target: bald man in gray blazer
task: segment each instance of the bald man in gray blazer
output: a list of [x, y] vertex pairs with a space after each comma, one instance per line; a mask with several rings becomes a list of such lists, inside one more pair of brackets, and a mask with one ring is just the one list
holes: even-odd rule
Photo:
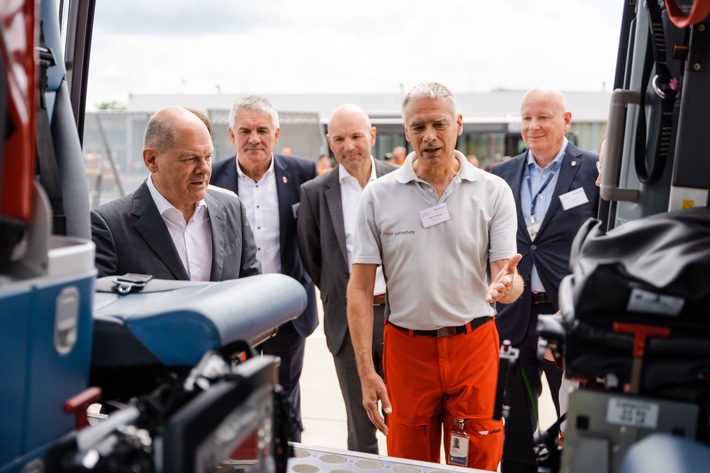
[[[177, 280], [204, 280], [217, 281], [245, 277], [261, 273], [261, 266], [256, 257], [256, 247], [243, 204], [234, 193], [217, 188], [207, 188], [211, 171], [212, 142], [207, 127], [193, 114], [182, 107], [170, 107], [161, 110], [151, 117], [145, 134], [143, 155], [144, 161], [151, 174], [135, 192], [99, 207], [91, 212], [92, 238], [96, 246], [96, 266], [100, 277], [130, 273], [151, 274], [154, 278]], [[196, 238], [198, 255], [186, 259], [185, 238], [174, 238], [168, 224], [175, 228], [182, 225], [185, 231], [204, 238]]]
[[[395, 165], [376, 160], [370, 154], [377, 133], [364, 111], [359, 107], [347, 104], [337, 108], [330, 118], [328, 125], [328, 141], [338, 163], [334, 169], [302, 185], [298, 218], [298, 240], [302, 261], [315, 284], [319, 287], [324, 310], [324, 329], [328, 347], [334, 358], [335, 367], [346, 408], [348, 432], [348, 449], [369, 453], [378, 453], [376, 430], [362, 404], [362, 395], [352, 342], [349, 335], [346, 309], [346, 293], [349, 275], [355, 214], [360, 192], [372, 180], [397, 169]], [[373, 347], [373, 359], [381, 374], [382, 337], [384, 318], [384, 293], [380, 292], [372, 298], [375, 321]], [[385, 291], [383, 281], [380, 291]]]

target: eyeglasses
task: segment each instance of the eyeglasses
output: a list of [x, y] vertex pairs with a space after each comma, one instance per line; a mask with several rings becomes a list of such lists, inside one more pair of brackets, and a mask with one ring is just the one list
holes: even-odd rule
[[601, 161], [597, 161], [596, 164], [596, 168], [598, 172], [601, 172], [602, 168], [602, 163]]

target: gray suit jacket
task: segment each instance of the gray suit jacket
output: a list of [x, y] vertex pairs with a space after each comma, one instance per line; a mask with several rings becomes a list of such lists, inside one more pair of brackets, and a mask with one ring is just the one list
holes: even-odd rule
[[[348, 332], [346, 309], [346, 292], [350, 274], [348, 263], [338, 165], [332, 170], [302, 185], [298, 218], [298, 240], [301, 257], [305, 267], [315, 284], [319, 287], [324, 309], [324, 330], [329, 350], [334, 354], [338, 352]], [[398, 166], [375, 160], [376, 173], [378, 177], [398, 169]]]
[[[187, 272], [172, 241], [170, 234], [151, 196], [145, 181], [135, 192], [99, 207], [91, 212], [92, 238], [96, 246], [96, 265], [100, 277], [130, 273], [150, 274], [159, 279], [189, 280]], [[247, 221], [244, 207], [238, 197], [222, 190], [208, 189], [205, 199], [210, 219], [213, 246], [210, 281], [219, 281], [261, 274], [261, 267], [256, 258], [256, 248], [252, 232]]]

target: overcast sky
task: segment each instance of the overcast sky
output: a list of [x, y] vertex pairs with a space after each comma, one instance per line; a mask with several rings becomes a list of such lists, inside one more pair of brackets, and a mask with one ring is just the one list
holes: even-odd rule
[[87, 106], [109, 101], [128, 102], [129, 93], [239, 94], [254, 93], [341, 93], [400, 92], [424, 81], [440, 81], [455, 92], [483, 92], [497, 88], [526, 89], [537, 85], [566, 90], [610, 90], [613, 84], [623, 0], [302, 0], [98, 0], [96, 11]]

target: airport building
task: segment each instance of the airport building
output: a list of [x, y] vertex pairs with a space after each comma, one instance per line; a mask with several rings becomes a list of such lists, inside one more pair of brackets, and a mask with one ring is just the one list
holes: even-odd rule
[[[177, 105], [204, 111], [212, 122], [216, 161], [234, 155], [235, 151], [228, 135], [228, 118], [231, 107], [241, 96], [237, 94], [130, 94], [126, 110], [87, 112], [84, 131], [84, 150], [89, 176], [89, 187], [94, 190], [94, 204], [108, 199], [110, 194], [131, 192], [146, 174], [141, 155], [143, 133], [148, 119], [156, 110], [168, 106]], [[379, 160], [396, 146], [403, 145], [411, 149], [405, 139], [401, 119], [401, 103], [405, 93], [383, 93], [379, 94], [265, 94], [279, 112], [281, 133], [276, 152], [285, 146], [292, 148], [295, 155], [316, 159], [322, 153], [329, 152], [325, 137], [328, 117], [335, 108], [344, 103], [353, 103], [365, 108], [377, 130], [377, 138], [373, 154]], [[464, 131], [457, 144], [457, 148], [466, 155], [476, 155], [484, 168], [526, 149], [520, 135], [519, 107], [525, 90], [494, 90], [490, 92], [454, 93], [464, 119]], [[573, 116], [570, 137], [583, 149], [598, 151], [604, 137], [611, 91], [564, 91], [567, 105]]]

